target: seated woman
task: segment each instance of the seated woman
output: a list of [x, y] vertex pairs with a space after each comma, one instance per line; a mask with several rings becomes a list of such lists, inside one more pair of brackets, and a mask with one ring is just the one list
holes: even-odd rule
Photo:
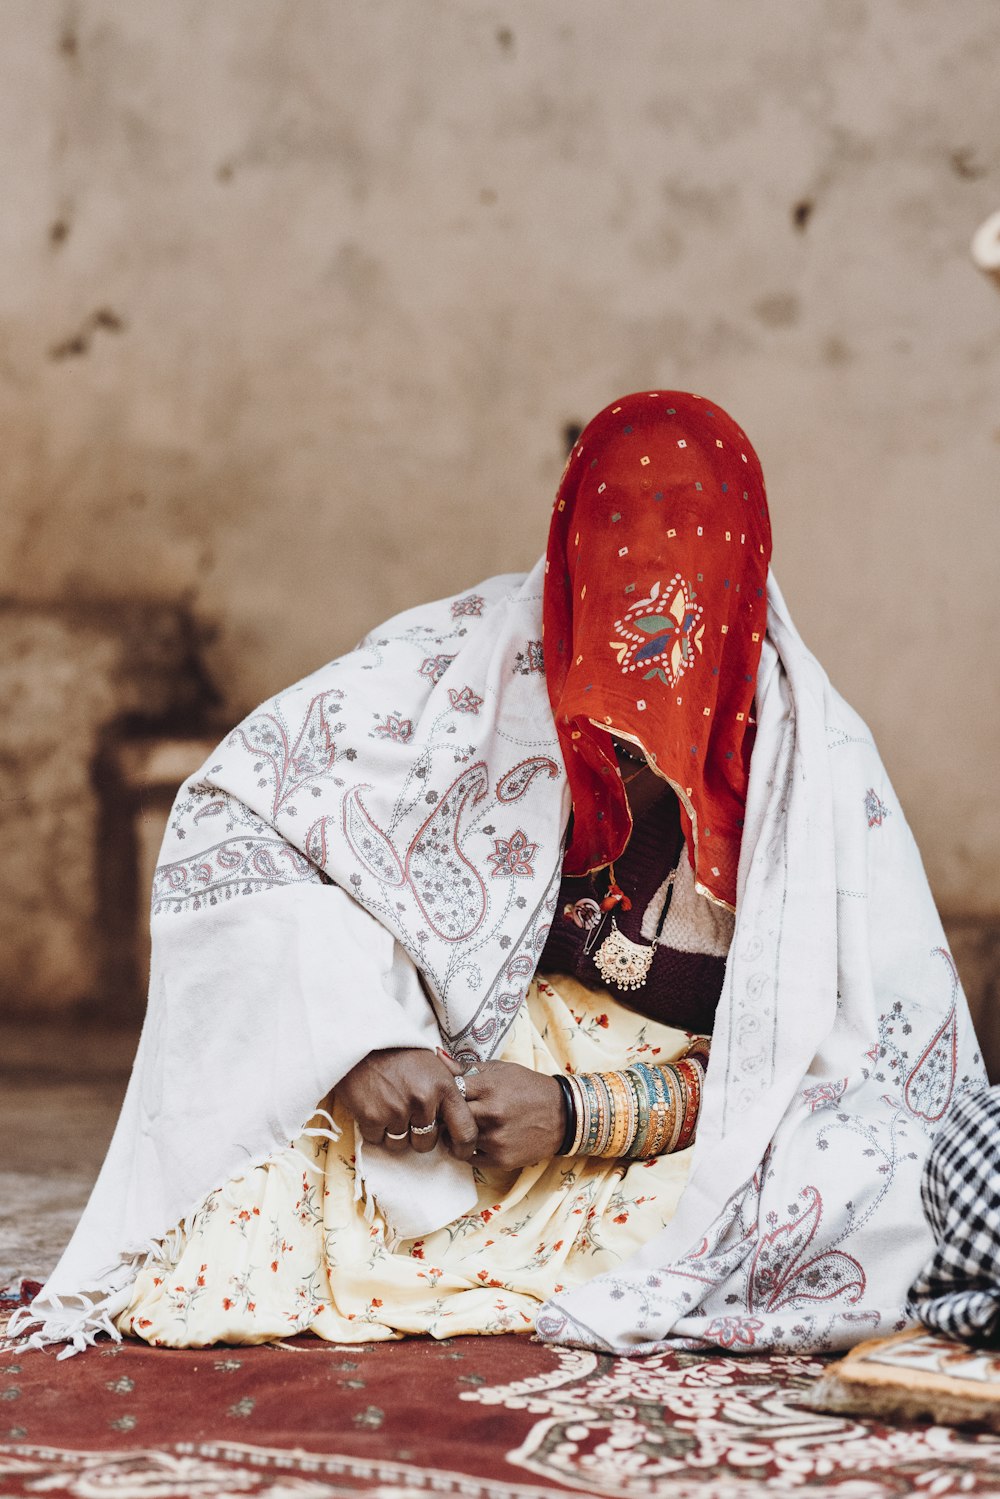
[[825, 1350], [906, 1323], [906, 1289], [930, 1247], [919, 1204], [920, 1171], [934, 1133], [983, 1072], [967, 1012], [912, 839], [868, 734], [798, 639], [768, 568], [772, 542], [760, 465], [744, 433], [715, 405], [692, 395], [656, 390], [626, 397], [599, 413], [574, 447], [556, 499], [546, 557], [527, 578], [497, 578], [452, 599], [406, 612], [245, 720], [178, 795], [155, 882], [150, 1008], [121, 1122], [90, 1204], [62, 1262], [20, 1325], [39, 1324], [33, 1340], [83, 1346], [101, 1331], [176, 1347], [276, 1339], [305, 1329], [338, 1341], [537, 1330], [546, 1338], [634, 1354], [664, 1343]]

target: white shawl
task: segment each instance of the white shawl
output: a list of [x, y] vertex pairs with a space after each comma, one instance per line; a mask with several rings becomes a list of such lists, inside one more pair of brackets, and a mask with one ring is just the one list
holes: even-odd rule
[[[133, 1075], [108, 1157], [78, 1229], [49, 1282], [16, 1325], [38, 1325], [31, 1341], [83, 1347], [125, 1306], [139, 1264], [222, 1181], [285, 1148], [343, 1073], [376, 1047], [448, 1045], [457, 1055], [487, 1057], [499, 1050], [542, 951], [557, 892], [569, 800], [541, 667], [541, 562], [527, 578], [493, 578], [471, 593], [408, 612], [249, 717], [179, 792], [156, 875], [150, 1003]], [[638, 1353], [680, 1336], [740, 1347], [835, 1347], [898, 1325], [906, 1288], [930, 1248], [919, 1205], [919, 1173], [932, 1136], [961, 1091], [984, 1078], [970, 1022], [913, 841], [868, 734], [801, 643], [772, 580], [736, 916], [691, 1180], [673, 1223], [629, 1263], [543, 1308], [538, 1325], [544, 1337]], [[472, 1173], [443, 1150], [398, 1158], [358, 1142], [358, 1189], [400, 1238], [430, 1233], [473, 1205]]]

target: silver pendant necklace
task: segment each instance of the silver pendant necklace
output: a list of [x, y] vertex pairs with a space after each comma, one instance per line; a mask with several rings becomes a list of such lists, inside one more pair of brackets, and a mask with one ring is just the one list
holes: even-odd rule
[[676, 868], [669, 876], [663, 905], [652, 944], [638, 943], [622, 934], [612, 914], [609, 933], [594, 954], [594, 963], [605, 982], [626, 991], [636, 990], [644, 986], [648, 978], [670, 904], [676, 873]]

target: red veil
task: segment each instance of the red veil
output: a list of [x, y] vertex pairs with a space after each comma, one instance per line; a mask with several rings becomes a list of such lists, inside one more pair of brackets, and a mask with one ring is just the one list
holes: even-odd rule
[[682, 392], [654, 391], [628, 395], [602, 411], [588, 424], [572, 453], [556, 497], [547, 550], [544, 607], [545, 664], [548, 689], [567, 769], [573, 804], [573, 826], [563, 870], [578, 875], [604, 866], [620, 855], [631, 833], [631, 819], [609, 733], [633, 740], [679, 796], [683, 826], [698, 885], [702, 892], [733, 909], [752, 739], [751, 709], [767, 614], [766, 579], [772, 544], [762, 469], [744, 433], [718, 405]]

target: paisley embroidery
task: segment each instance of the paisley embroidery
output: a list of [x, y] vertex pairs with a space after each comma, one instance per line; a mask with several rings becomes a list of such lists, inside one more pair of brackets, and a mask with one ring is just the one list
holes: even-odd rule
[[361, 802], [361, 792], [370, 788], [359, 786], [352, 789], [345, 798], [343, 815], [345, 836], [351, 848], [361, 863], [383, 884], [393, 887], [402, 886], [407, 879], [401, 860], [387, 835], [374, 822]]
[[165, 911], [179, 911], [189, 906], [195, 910], [240, 895], [247, 895], [276, 886], [320, 881], [320, 873], [307, 858], [278, 836], [262, 838], [232, 838], [201, 852], [195, 860], [160, 864], [155, 871], [152, 895], [153, 914]]
[[406, 857], [406, 874], [420, 909], [436, 934], [451, 943], [470, 937], [479, 927], [486, 913], [485, 886], [476, 868], [464, 855], [459, 844], [459, 823], [467, 804], [475, 805], [486, 797], [489, 785], [485, 764], [477, 762], [454, 781], [413, 839]]
[[505, 803], [513, 803], [525, 795], [535, 777], [546, 771], [550, 779], [557, 779], [560, 774], [560, 768], [554, 760], [545, 756], [536, 756], [519, 763], [499, 779], [496, 786], [496, 796], [499, 801]]
[[456, 779], [413, 838], [403, 861], [389, 836], [372, 821], [360, 798], [365, 786], [352, 787], [344, 802], [344, 831], [351, 848], [359, 860], [381, 883], [390, 887], [409, 886], [423, 917], [438, 936], [451, 943], [472, 936], [484, 918], [486, 906], [485, 888], [478, 872], [459, 847], [459, 822], [467, 803], [474, 805], [484, 797], [488, 784], [484, 765], [480, 761]]
[[702, 652], [705, 626], [702, 622], [703, 607], [696, 603], [693, 587], [678, 572], [662, 590], [659, 580], [652, 585], [649, 595], [632, 606], [621, 619], [615, 621], [614, 629], [622, 639], [610, 642], [623, 674], [646, 668], [643, 672], [643, 680], [658, 680], [673, 688]]
[[959, 981], [953, 960], [945, 948], [936, 948], [933, 952], [945, 960], [950, 972], [952, 991], [952, 1002], [950, 1010], [921, 1055], [906, 1081], [903, 1098], [910, 1112], [929, 1123], [936, 1123], [944, 1116], [952, 1099], [957, 1069], [958, 1036], [957, 1031], [957, 1002], [959, 991]]
[[259, 758], [253, 769], [258, 772], [267, 769], [275, 782], [270, 817], [275, 820], [294, 795], [315, 780], [326, 775], [333, 766], [336, 756], [333, 734], [339, 730], [332, 727], [328, 719], [340, 709], [342, 693], [332, 690], [315, 696], [310, 702], [302, 728], [294, 742], [290, 742], [286, 726], [278, 711], [257, 714], [235, 731], [231, 741], [241, 742], [249, 752]]
[[866, 1277], [860, 1262], [840, 1250], [830, 1249], [807, 1258], [822, 1221], [823, 1200], [820, 1193], [813, 1185], [801, 1189], [802, 1208], [796, 1216], [793, 1211], [786, 1222], [779, 1222], [777, 1213], [768, 1213], [770, 1231], [762, 1235], [752, 1259], [747, 1297], [747, 1311], [793, 1310], [811, 1302], [837, 1300], [850, 1305], [858, 1302], [865, 1291]]

